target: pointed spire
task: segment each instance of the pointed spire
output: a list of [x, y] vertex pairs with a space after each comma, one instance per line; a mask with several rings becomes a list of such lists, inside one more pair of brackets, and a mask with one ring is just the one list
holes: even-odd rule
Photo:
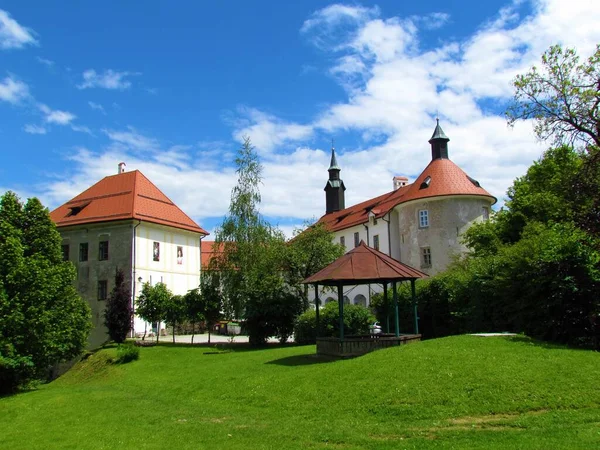
[[335, 148], [333, 147], [333, 143], [332, 141], [331, 153], [331, 157], [330, 166], [328, 170], [341, 170], [339, 166], [338, 165], [335, 152]]
[[442, 139], [448, 141], [449, 141], [449, 138], [447, 137], [442, 129], [439, 124], [439, 118], [435, 118], [437, 123], [434, 132], [430, 140], [429, 139], [430, 144], [432, 140]]
[[436, 126], [433, 134], [430, 140], [428, 141], [431, 145], [432, 156], [432, 160], [441, 159], [449, 159], [448, 152], [448, 143], [450, 139], [446, 136], [439, 123], [439, 118], [436, 118]]

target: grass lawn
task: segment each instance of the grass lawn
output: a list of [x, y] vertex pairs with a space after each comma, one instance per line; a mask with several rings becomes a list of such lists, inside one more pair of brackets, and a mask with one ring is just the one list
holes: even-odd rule
[[243, 449], [334, 448], [348, 449], [457, 448], [480, 449], [585, 449], [600, 448], [600, 353], [541, 345], [522, 337], [481, 337], [461, 336], [434, 340], [379, 351], [351, 360], [324, 362], [313, 357], [314, 346], [271, 348], [264, 350], [241, 350], [219, 353], [206, 347], [170, 346], [142, 348], [140, 360], [124, 365], [106, 364], [114, 349], [101, 350], [55, 381], [36, 390], [0, 399], [0, 449], [72, 448]]

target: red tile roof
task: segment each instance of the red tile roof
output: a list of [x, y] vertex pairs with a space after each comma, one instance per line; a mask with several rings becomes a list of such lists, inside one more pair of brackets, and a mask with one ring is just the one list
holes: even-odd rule
[[202, 269], [207, 269], [212, 259], [217, 256], [223, 253], [224, 245], [222, 242], [218, 247], [214, 247], [215, 241], [209, 241], [201, 240], [201, 265]]
[[304, 280], [302, 283], [316, 283], [324, 285], [349, 284], [365, 284], [369, 282], [397, 281], [409, 279], [417, 279], [427, 277], [427, 274], [400, 262], [381, 252], [369, 247], [362, 240], [359, 245], [320, 271]]
[[[488, 197], [494, 204], [497, 199], [481, 187], [454, 163], [448, 159], [436, 159], [431, 161], [414, 183], [402, 187], [398, 189], [339, 211], [322, 216], [318, 221], [325, 223], [331, 231], [337, 231], [368, 222], [370, 211], [374, 214], [376, 218], [382, 217], [397, 205], [419, 199], [438, 197], [444, 196], [463, 195]], [[429, 187], [421, 188], [422, 183], [430, 176]]]
[[208, 235], [208, 232], [200, 227], [165, 195], [147, 178], [140, 171], [126, 172], [104, 178], [77, 196], [60, 206], [49, 214], [59, 228], [74, 225], [131, 219], [135, 219]]

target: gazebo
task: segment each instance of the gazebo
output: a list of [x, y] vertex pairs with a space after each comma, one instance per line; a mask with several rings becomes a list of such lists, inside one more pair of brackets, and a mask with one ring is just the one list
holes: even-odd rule
[[[339, 337], [333, 338], [326, 338], [317, 336], [317, 354], [346, 357], [360, 355], [379, 348], [399, 345], [419, 340], [417, 306], [415, 298], [415, 280], [427, 277], [425, 273], [400, 262], [381, 252], [369, 247], [362, 240], [359, 245], [320, 271], [304, 280], [303, 284], [312, 284], [315, 289], [315, 297], [317, 330], [319, 330], [319, 310], [318, 285], [325, 286], [337, 287], [339, 314]], [[393, 293], [395, 333], [383, 335], [373, 334], [365, 336], [344, 336], [343, 309], [344, 311], [343, 292], [343, 286], [375, 283], [383, 284], [385, 302], [388, 297], [388, 285], [392, 285]], [[397, 289], [397, 282], [410, 281], [411, 287], [414, 312], [414, 334], [400, 334]]]

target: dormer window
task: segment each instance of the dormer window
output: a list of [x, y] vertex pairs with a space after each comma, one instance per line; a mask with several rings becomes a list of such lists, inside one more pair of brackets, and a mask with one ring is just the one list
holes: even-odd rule
[[67, 213], [67, 217], [75, 216], [80, 213], [83, 209], [91, 203], [90, 201], [89, 201], [82, 204], [75, 206], [73, 206], [69, 207], [70, 210], [68, 214]]
[[476, 180], [472, 178], [467, 175], [468, 180], [474, 185], [477, 187], [481, 187], [479, 182]]
[[428, 175], [422, 183], [421, 182], [420, 189], [425, 189], [429, 187], [431, 181], [431, 177], [429, 176]]

